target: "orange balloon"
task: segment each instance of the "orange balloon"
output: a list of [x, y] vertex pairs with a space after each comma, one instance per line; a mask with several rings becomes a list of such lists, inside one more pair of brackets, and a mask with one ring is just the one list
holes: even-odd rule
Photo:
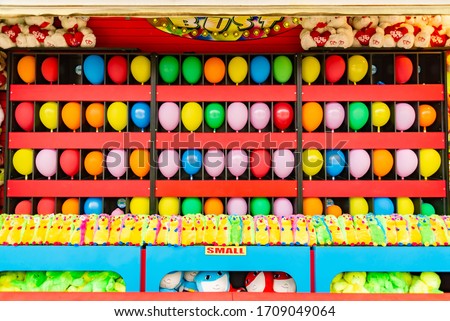
[[421, 127], [424, 127], [424, 131], [426, 131], [426, 127], [430, 126], [435, 122], [436, 118], [436, 111], [431, 105], [425, 104], [421, 104], [423, 105], [419, 105], [419, 123]]
[[380, 178], [388, 174], [391, 170], [393, 166], [394, 160], [392, 154], [387, 150], [383, 149], [373, 150], [373, 170], [374, 174], [378, 176]]
[[79, 214], [79, 200], [76, 198], [68, 198], [62, 205], [62, 214]]
[[92, 103], [87, 107], [86, 112], [86, 119], [90, 126], [94, 127], [98, 132], [98, 128], [102, 127], [104, 124], [104, 105], [100, 103]]
[[206, 62], [204, 66], [204, 73], [206, 78], [209, 82], [214, 84], [218, 83], [222, 81], [225, 75], [225, 72], [226, 68], [224, 63], [220, 58], [214, 57], [210, 57]]
[[135, 149], [131, 154], [129, 163], [132, 171], [136, 175], [142, 179], [145, 176], [149, 173], [150, 167], [150, 154], [148, 150], [142, 149]]
[[219, 198], [208, 198], [205, 203], [204, 206], [204, 214], [216, 214], [216, 215], [225, 213], [224, 212], [224, 206], [222, 202]]
[[309, 132], [311, 132], [317, 129], [322, 122], [323, 118], [323, 111], [322, 107], [319, 103], [315, 102], [306, 102], [302, 107], [302, 125], [305, 130]]
[[35, 82], [36, 76], [36, 61], [34, 56], [23, 56], [19, 61], [17, 66], [17, 70], [20, 78], [26, 83], [29, 84]]
[[61, 113], [62, 119], [65, 125], [70, 129], [74, 131], [75, 131], [80, 127], [81, 121], [81, 107], [80, 103], [76, 102], [69, 102], [63, 106]]
[[323, 204], [321, 199], [319, 198], [304, 198], [303, 201], [303, 214], [306, 215], [322, 215], [323, 213]]
[[94, 176], [94, 179], [96, 179], [96, 176], [102, 174], [103, 170], [103, 156], [102, 152], [98, 151], [92, 151], [86, 155], [84, 162], [84, 166], [86, 170], [90, 175]]
[[331, 205], [326, 208], [326, 215], [334, 215], [336, 217], [340, 217], [338, 216], [342, 215], [342, 210], [339, 206], [335, 205]]

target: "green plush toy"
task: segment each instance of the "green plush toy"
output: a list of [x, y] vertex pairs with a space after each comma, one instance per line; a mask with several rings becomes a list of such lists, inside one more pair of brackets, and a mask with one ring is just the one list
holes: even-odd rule
[[[339, 275], [334, 278], [338, 280], [336, 283], [335, 288], [340, 290], [341, 289], [343, 290], [339, 293], [368, 293], [367, 289], [364, 288], [364, 284], [366, 283], [366, 276], [367, 276], [366, 272], [347, 272], [342, 274], [342, 279], [339, 279]], [[344, 281], [346, 284], [345, 286]]]
[[23, 283], [24, 285], [22, 289], [22, 291], [28, 292], [32, 292], [39, 291], [39, 289], [46, 279], [46, 275], [45, 272], [39, 271], [31, 271], [27, 272]]
[[382, 246], [386, 246], [387, 242], [386, 238], [386, 234], [382, 224], [377, 218], [374, 214], [370, 213], [366, 215], [366, 217], [367, 223], [372, 240], [373, 245], [376, 246], [380, 245]]
[[365, 285], [365, 288], [371, 293], [393, 293], [394, 287], [391, 282], [389, 276], [389, 274], [385, 272], [368, 272], [367, 275], [367, 281]]
[[426, 246], [432, 245], [436, 245], [436, 237], [432, 229], [432, 228], [429, 216], [419, 214], [421, 215], [417, 215], [418, 219], [418, 226], [422, 240], [422, 244]]
[[331, 245], [332, 243], [332, 237], [327, 225], [326, 224], [324, 220], [322, 215], [314, 215], [312, 218], [312, 223], [314, 227], [316, 232], [317, 242], [318, 245]]
[[20, 291], [23, 287], [23, 283], [25, 279], [25, 273], [23, 272], [0, 272], [0, 292], [13, 292]]
[[230, 244], [236, 246], [241, 245], [242, 241], [242, 221], [241, 216], [237, 215], [229, 215], [228, 220], [229, 218], [230, 228]]
[[411, 285], [409, 293], [444, 293], [439, 289], [441, 282], [439, 275], [433, 272], [423, 272], [418, 276], [413, 276]]
[[409, 291], [410, 285], [411, 287], [412, 278], [411, 274], [408, 272], [390, 272], [389, 275], [390, 280], [394, 288], [394, 293], [408, 293]]

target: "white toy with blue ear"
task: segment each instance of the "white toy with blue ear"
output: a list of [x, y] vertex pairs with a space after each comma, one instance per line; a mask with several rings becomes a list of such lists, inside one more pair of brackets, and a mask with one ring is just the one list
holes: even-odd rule
[[274, 276], [273, 287], [274, 292], [296, 292], [296, 284], [294, 279], [288, 274], [284, 272], [274, 272]]
[[180, 292], [198, 292], [197, 286], [195, 280], [194, 282], [195, 276], [199, 273], [196, 271], [185, 271], [183, 274], [183, 278], [182, 284], [179, 289]]
[[196, 283], [199, 292], [228, 292], [230, 288], [229, 273], [227, 272], [220, 271], [216, 272], [200, 272], [196, 275], [194, 279]]
[[173, 272], [165, 275], [160, 282], [160, 292], [178, 292], [178, 288], [180, 287], [182, 280], [182, 273], [180, 272]]

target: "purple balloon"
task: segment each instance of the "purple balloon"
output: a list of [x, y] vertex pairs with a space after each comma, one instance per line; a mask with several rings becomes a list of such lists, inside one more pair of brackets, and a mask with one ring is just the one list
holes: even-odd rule
[[240, 176], [247, 170], [248, 164], [248, 157], [247, 153], [243, 150], [239, 150], [238, 149], [234, 150], [230, 150], [228, 153], [227, 160], [227, 166], [229, 170], [232, 175], [236, 176], [236, 179]]
[[289, 176], [292, 172], [294, 168], [295, 164], [295, 159], [294, 155], [290, 150], [286, 149], [280, 149], [282, 150], [278, 150], [274, 151], [272, 158], [273, 165], [274, 169], [274, 173], [280, 178], [283, 179]]
[[159, 156], [158, 159], [158, 166], [161, 173], [168, 179], [172, 177], [178, 172], [179, 168], [180, 161], [179, 154], [177, 151], [173, 150], [163, 150]]
[[418, 158], [415, 152], [409, 149], [401, 149], [396, 151], [395, 160], [396, 158], [395, 164], [396, 162], [396, 171], [397, 175], [401, 177], [402, 179], [412, 174], [416, 169], [418, 165]]
[[227, 121], [229, 125], [233, 130], [238, 131], [244, 128], [244, 127], [247, 123], [248, 119], [248, 111], [246, 105], [241, 102], [234, 102], [229, 105], [227, 109]]
[[340, 103], [334, 102], [328, 102], [330, 103], [326, 103], [325, 108], [325, 116], [324, 114], [326, 127], [327, 127], [333, 131], [341, 126], [344, 120], [345, 116], [345, 112], [343, 107]]
[[350, 150], [349, 155], [349, 166], [350, 174], [357, 179], [365, 175], [369, 169], [371, 164], [371, 162], [369, 154], [365, 150], [361, 149], [353, 149], [355, 150]]
[[288, 216], [293, 215], [293, 206], [291, 202], [286, 198], [278, 198], [274, 201], [273, 206], [273, 214], [278, 217], [284, 216]]
[[36, 157], [36, 167], [40, 174], [41, 174], [49, 179], [50, 179], [50, 177], [56, 174], [58, 161], [57, 152], [56, 150], [52, 149], [44, 149], [40, 151], [39, 152]]
[[253, 127], [259, 130], [260, 131], [265, 128], [268, 124], [270, 120], [270, 115], [271, 113], [269, 107], [264, 103], [255, 103], [251, 106], [250, 111], [250, 121]]
[[180, 120], [180, 109], [178, 105], [172, 102], [164, 102], [160, 107], [158, 113], [158, 118], [159, 122], [164, 129], [170, 132], [171, 131], [175, 129], [178, 125]]
[[212, 150], [208, 150], [205, 155], [204, 158], [204, 166], [207, 173], [215, 179], [218, 176], [223, 172], [225, 165], [225, 158], [224, 153], [220, 150], [214, 149]]
[[395, 120], [396, 130], [403, 131], [407, 130], [414, 124], [415, 118], [415, 113], [414, 109], [410, 104], [406, 103], [397, 103], [395, 106]]
[[247, 204], [244, 198], [230, 198], [227, 203], [227, 211], [228, 215], [243, 215], [247, 214]]
[[123, 176], [126, 172], [128, 167], [128, 152], [122, 149], [112, 149], [108, 154], [106, 158], [106, 166], [108, 170], [112, 175], [118, 179]]

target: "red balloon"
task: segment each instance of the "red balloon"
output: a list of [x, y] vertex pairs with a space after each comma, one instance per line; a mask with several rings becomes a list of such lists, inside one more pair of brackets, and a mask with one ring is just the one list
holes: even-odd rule
[[37, 207], [37, 214], [50, 214], [55, 213], [55, 199], [53, 198], [43, 198], [38, 202]]
[[15, 210], [15, 214], [32, 214], [32, 205], [30, 200], [22, 200], [16, 205]]
[[285, 102], [279, 102], [274, 105], [273, 118], [274, 116], [274, 125], [279, 129], [283, 131], [284, 130], [288, 128], [291, 124], [294, 118], [294, 113], [293, 109], [291, 105]]
[[55, 57], [47, 57], [42, 63], [41, 67], [41, 71], [43, 76], [47, 81], [51, 83], [57, 81], [58, 79], [58, 59]]
[[255, 177], [260, 178], [264, 177], [269, 172], [271, 165], [271, 158], [270, 154], [268, 150], [264, 150], [260, 149], [262, 150], [255, 150], [251, 152], [251, 156], [250, 165], [251, 172]]
[[127, 79], [128, 69], [127, 60], [122, 56], [113, 56], [109, 61], [107, 67], [107, 71], [110, 78], [114, 83], [119, 84], [123, 84]]
[[34, 104], [31, 102], [22, 102], [16, 107], [15, 112], [15, 119], [19, 126], [25, 131], [29, 132], [33, 130], [34, 118]]
[[60, 156], [60, 165], [64, 173], [69, 176], [73, 178], [79, 171], [80, 165], [80, 154], [78, 150], [73, 150], [70, 149], [63, 151]]
[[325, 62], [325, 75], [326, 79], [329, 83], [333, 83], [337, 82], [341, 79], [345, 72], [346, 65], [344, 59], [340, 56], [336, 55], [332, 55], [328, 57], [327, 58]]
[[395, 57], [395, 75], [396, 83], [402, 84], [408, 82], [408, 81], [411, 77], [413, 72], [413, 65], [411, 60], [406, 56], [402, 55], [399, 55]]

